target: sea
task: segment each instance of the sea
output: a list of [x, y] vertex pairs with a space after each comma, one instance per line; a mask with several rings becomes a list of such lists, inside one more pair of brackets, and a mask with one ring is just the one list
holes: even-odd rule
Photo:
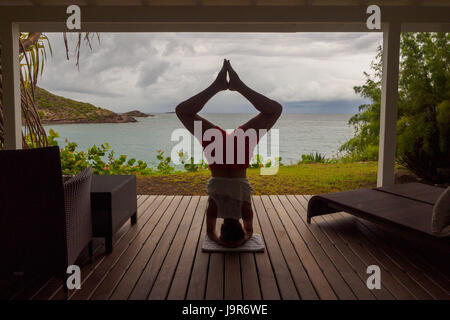
[[[163, 150], [166, 156], [170, 156], [172, 151], [179, 142], [171, 139], [174, 130], [183, 128], [181, 123], [174, 113], [164, 113], [145, 118], [137, 118], [138, 122], [134, 123], [77, 124], [61, 124], [45, 125], [46, 132], [53, 128], [59, 135], [58, 142], [61, 147], [68, 141], [78, 143], [78, 150], [85, 150], [93, 146], [108, 142], [117, 157], [121, 155], [127, 155], [128, 159], [133, 158], [147, 162], [150, 167], [155, 167], [158, 163], [157, 157], [158, 150]], [[353, 136], [354, 129], [348, 125], [348, 121], [352, 115], [348, 114], [283, 114], [274, 126], [278, 131], [279, 140], [274, 139], [275, 135], [269, 136], [267, 157], [271, 157], [270, 150], [278, 150], [284, 164], [293, 164], [298, 162], [303, 154], [320, 153], [328, 157], [337, 156], [340, 145]], [[248, 114], [215, 114], [207, 113], [202, 116], [224, 129], [233, 129], [243, 124], [256, 115]], [[270, 143], [277, 144], [275, 148]]]

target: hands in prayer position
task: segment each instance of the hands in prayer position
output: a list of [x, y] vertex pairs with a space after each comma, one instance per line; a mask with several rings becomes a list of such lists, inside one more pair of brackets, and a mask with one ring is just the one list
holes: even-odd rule
[[[219, 91], [223, 91], [228, 89], [232, 91], [239, 91], [239, 89], [243, 87], [243, 83], [236, 72], [232, 67], [230, 61], [226, 59], [224, 59], [223, 65], [216, 79], [213, 84], [217, 89]], [[227, 75], [228, 73], [229, 81], [227, 79]]]

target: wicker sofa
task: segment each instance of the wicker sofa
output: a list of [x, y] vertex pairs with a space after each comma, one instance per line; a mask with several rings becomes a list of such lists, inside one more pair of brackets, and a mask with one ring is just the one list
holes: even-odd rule
[[90, 201], [90, 189], [92, 173], [92, 169], [88, 168], [63, 183], [59, 147], [49, 147], [34, 149], [0, 151], [0, 250], [4, 258], [0, 266], [0, 277], [11, 277], [19, 274], [25, 281], [38, 279], [47, 280], [50, 276], [59, 275], [65, 279], [67, 266], [74, 264], [81, 251], [88, 245], [92, 256], [92, 227]]

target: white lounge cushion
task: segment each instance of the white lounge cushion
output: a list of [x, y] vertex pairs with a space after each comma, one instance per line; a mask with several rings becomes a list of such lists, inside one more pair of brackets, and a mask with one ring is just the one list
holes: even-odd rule
[[432, 232], [440, 237], [445, 237], [450, 236], [450, 187], [448, 187], [441, 195], [438, 199], [433, 208], [432, 223]]

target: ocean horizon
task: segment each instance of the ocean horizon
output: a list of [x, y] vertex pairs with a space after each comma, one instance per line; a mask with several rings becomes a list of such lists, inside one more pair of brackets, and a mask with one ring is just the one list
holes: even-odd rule
[[[80, 150], [85, 150], [93, 145], [98, 145], [108, 142], [117, 157], [126, 154], [128, 159], [133, 158], [147, 162], [150, 167], [155, 167], [158, 162], [156, 158], [158, 150], [164, 151], [166, 156], [170, 156], [172, 149], [177, 145], [179, 141], [171, 141], [172, 132], [177, 129], [183, 128], [182, 124], [174, 113], [152, 113], [155, 117], [137, 118], [138, 123], [101, 123], [79, 124], [48, 124], [44, 126], [47, 134], [51, 128], [59, 134], [58, 142], [60, 146], [64, 145], [66, 140], [77, 143]], [[284, 164], [291, 164], [296, 163], [301, 159], [301, 155], [318, 152], [329, 158], [337, 154], [340, 145], [353, 136], [354, 130], [347, 124], [352, 114], [308, 114], [288, 113], [281, 116], [273, 128], [279, 130], [279, 153]], [[256, 114], [241, 113], [237, 114], [225, 113], [221, 114], [213, 113], [202, 113], [203, 117], [225, 129], [234, 129], [252, 118]], [[273, 143], [269, 137], [269, 143]], [[270, 145], [268, 149], [270, 154]]]

